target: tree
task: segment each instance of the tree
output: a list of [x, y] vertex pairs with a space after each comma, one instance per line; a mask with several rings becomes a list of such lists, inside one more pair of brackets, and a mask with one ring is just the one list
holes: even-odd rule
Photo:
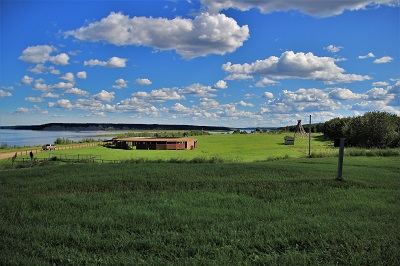
[[400, 147], [400, 134], [399, 130], [400, 120], [399, 116], [387, 112], [374, 111], [368, 112], [361, 116], [350, 118], [335, 118], [324, 123], [324, 135], [328, 138], [332, 140], [343, 137], [347, 138], [349, 143], [353, 146], [366, 147], [370, 148], [375, 147], [381, 148], [390, 147]]

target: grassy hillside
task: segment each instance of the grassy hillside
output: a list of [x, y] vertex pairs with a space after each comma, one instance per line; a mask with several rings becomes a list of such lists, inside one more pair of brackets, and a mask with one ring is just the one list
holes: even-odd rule
[[[263, 265], [400, 265], [400, 243], [398, 215], [400, 211], [400, 186], [398, 157], [347, 157], [343, 174], [344, 182], [335, 181], [337, 159], [332, 158], [312, 159], [292, 159], [266, 162], [210, 164], [164, 163], [81, 165], [65, 165], [2, 171], [0, 175], [0, 230], [2, 240], [0, 244], [0, 264], [11, 265], [189, 265], [233, 265], [242, 264]], [[224, 153], [228, 156], [236, 148], [231, 148]], [[251, 151], [246, 151], [247, 156], [251, 157]]]

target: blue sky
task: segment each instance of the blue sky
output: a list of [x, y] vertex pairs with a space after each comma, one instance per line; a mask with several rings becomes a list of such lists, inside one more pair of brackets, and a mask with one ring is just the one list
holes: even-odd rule
[[271, 127], [297, 124], [297, 119], [307, 120], [311, 114], [314, 122], [323, 122], [336, 117], [357, 116], [373, 110], [385, 111], [400, 115], [400, 12], [398, 1], [378, 0], [327, 1], [323, 0], [301, 1], [262, 0], [258, 1], [239, 0], [161, 1], [37, 1], [1, 0], [1, 15], [0, 124], [7, 125], [40, 124], [54, 122], [87, 122], [216, 125], [236, 127]]

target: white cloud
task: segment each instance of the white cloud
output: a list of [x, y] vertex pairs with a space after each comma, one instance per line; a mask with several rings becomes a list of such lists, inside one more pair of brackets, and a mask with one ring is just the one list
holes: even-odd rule
[[279, 84], [279, 82], [269, 79], [265, 77], [266, 78], [262, 78], [262, 80], [261, 80], [254, 85], [257, 87], [265, 87], [265, 85], [269, 86], [273, 86]]
[[33, 97], [25, 97], [25, 101], [30, 102], [42, 102], [43, 100], [42, 98], [38, 97], [37, 98]]
[[86, 96], [90, 93], [88, 92], [75, 87], [73, 88], [68, 89], [63, 93], [67, 94], [71, 94], [83, 96]]
[[66, 65], [70, 63], [68, 62], [70, 58], [69, 57], [66, 53], [63, 53], [55, 56], [50, 57], [49, 61], [50, 60], [53, 63], [57, 65]]
[[48, 92], [54, 90], [63, 90], [68, 89], [73, 87], [73, 84], [68, 82], [60, 82], [56, 84], [52, 85], [48, 85], [40, 82], [43, 82], [43, 80], [39, 80], [37, 81], [36, 81], [32, 90], [37, 90], [43, 92]]
[[214, 84], [214, 87], [218, 89], [224, 89], [228, 88], [227, 85], [227, 83], [223, 80], [219, 80], [218, 82]]
[[55, 69], [53, 68], [51, 69], [49, 68], [51, 74], [57, 75], [60, 74], [60, 70]]
[[58, 94], [47, 92], [48, 93], [44, 93], [40, 96], [43, 98], [58, 98], [61, 96]]
[[339, 109], [340, 104], [335, 102], [329, 98], [329, 95], [323, 91], [319, 89], [312, 88], [308, 89], [302, 88], [296, 91], [282, 90], [278, 97], [266, 103], [266, 108], [263, 108], [262, 113], [273, 113], [288, 114], [292, 113], [313, 112], [330, 111]]
[[263, 98], [272, 98], [270, 99], [274, 98], [274, 97], [273, 93], [269, 92], [264, 92], [262, 96], [260, 97]]
[[197, 83], [196, 84], [192, 84], [183, 88], [178, 91], [183, 94], [187, 94], [191, 95], [195, 97], [214, 97], [217, 95], [209, 93], [212, 92], [217, 91], [216, 89], [211, 87], [212, 86], [207, 86]]
[[32, 77], [28, 77], [30, 76], [25, 75], [21, 80], [22, 83], [26, 85], [30, 85], [34, 80], [34, 78]]
[[359, 56], [358, 59], [375, 58], [374, 57], [376, 56], [374, 54], [370, 52], [371, 53], [366, 54], [368, 55], [363, 56]]
[[138, 78], [135, 80], [135, 84], [144, 85], [151, 85], [152, 83], [149, 79], [145, 78]]
[[223, 65], [222, 68], [225, 72], [237, 74], [253, 74], [261, 76], [268, 76], [280, 79], [287, 78], [311, 79], [324, 81], [326, 83], [334, 83], [360, 81], [372, 79], [368, 76], [364, 76], [353, 74], [344, 74], [345, 70], [339, 67], [335, 64], [335, 59], [330, 57], [320, 57], [316, 56], [312, 53], [295, 53], [292, 51], [287, 51], [282, 54], [280, 58], [272, 56], [264, 60], [258, 60], [250, 64], [233, 64], [229, 62]]
[[79, 72], [75, 75], [79, 78], [82, 79], [86, 79], [87, 78], [87, 74], [86, 71], [82, 71], [80, 72]]
[[124, 100], [116, 104], [116, 110], [120, 110], [124, 112], [125, 113], [131, 113], [144, 114], [148, 115], [157, 116], [159, 111], [157, 108], [150, 104], [146, 102], [135, 97], [133, 97]]
[[375, 82], [371, 84], [376, 87], [383, 86], [387, 86], [390, 84], [387, 82]]
[[232, 8], [244, 11], [254, 8], [258, 9], [263, 13], [271, 13], [277, 11], [283, 11], [296, 10], [309, 15], [319, 17], [327, 17], [342, 14], [346, 9], [351, 11], [364, 9], [368, 7], [383, 5], [391, 5], [395, 3], [391, 0], [364, 0], [342, 1], [323, 1], [319, 0], [311, 1], [288, 1], [276, 0], [260, 1], [238, 0], [201, 0], [202, 4], [207, 7], [210, 12], [218, 12], [222, 10]]
[[30, 112], [30, 109], [25, 107], [18, 107], [17, 110], [12, 113], [13, 114], [22, 114]]
[[324, 49], [330, 51], [328, 52], [336, 53], [340, 51], [343, 47], [339, 46], [330, 45], [326, 47], [324, 47]]
[[177, 92], [177, 88], [164, 88], [157, 90], [153, 90], [149, 93], [145, 92], [142, 92], [132, 93], [132, 96], [135, 97], [139, 98], [146, 99], [151, 102], [163, 102], [173, 100], [181, 100], [185, 99], [185, 97]]
[[187, 114], [191, 113], [191, 108], [186, 107], [179, 103], [174, 104], [176, 105], [171, 106], [171, 111], [179, 113], [187, 113]]
[[238, 103], [237, 104], [238, 106], [249, 107], [253, 107], [255, 106], [251, 103], [247, 103], [242, 100]]
[[128, 82], [121, 78], [116, 80], [115, 81], [116, 85], [112, 85], [112, 88], [117, 89], [121, 89], [126, 88], [128, 87], [127, 83]]
[[69, 100], [67, 99], [61, 99], [56, 102], [49, 102], [48, 105], [49, 108], [56, 108], [69, 109], [69, 110], [73, 108], [73, 106]]
[[362, 98], [362, 95], [360, 94], [354, 93], [350, 90], [346, 88], [335, 88], [329, 93], [329, 97], [332, 99], [341, 100], [354, 100]]
[[75, 78], [73, 73], [69, 72], [67, 73], [63, 76], [59, 78], [70, 82], [71, 83], [75, 83]]
[[104, 90], [103, 89], [100, 93], [93, 95], [93, 98], [96, 100], [110, 102], [114, 100], [115, 98], [115, 92], [108, 92]]
[[384, 56], [384, 57], [377, 59], [374, 60], [375, 65], [376, 64], [379, 64], [388, 63], [394, 60], [392, 57], [388, 56]]
[[234, 19], [227, 17], [223, 14], [219, 14], [211, 15], [207, 13], [203, 13], [197, 16], [193, 19], [186, 19], [178, 17], [171, 20], [163, 18], [130, 17], [119, 13], [111, 12], [109, 15], [101, 20], [71, 31], [65, 32], [65, 36], [73, 36], [78, 39], [91, 42], [104, 41], [119, 46], [129, 45], [142, 46], [148, 46], [160, 50], [174, 50], [183, 57], [188, 59], [211, 54], [217, 54], [222, 55], [226, 53], [234, 51], [244, 43], [249, 37], [249, 29], [247, 25], [240, 27]]
[[253, 77], [249, 75], [245, 74], [240, 74], [234, 73], [236, 74], [227, 75], [229, 76], [225, 77], [225, 80], [242, 80], [253, 79]]
[[125, 58], [113, 57], [106, 61], [101, 61], [96, 59], [92, 59], [88, 61], [84, 61], [84, 66], [102, 66], [110, 68], [121, 68], [126, 67], [126, 63], [127, 59]]
[[9, 97], [13, 96], [12, 95], [10, 92], [6, 92], [6, 91], [0, 89], [0, 98]]
[[58, 65], [64, 65], [68, 64], [69, 58], [68, 54], [63, 53], [55, 56], [51, 56], [51, 53], [58, 51], [55, 47], [47, 45], [39, 45], [37, 46], [30, 46], [23, 51], [21, 56], [18, 58], [21, 60], [29, 63], [38, 64], [42, 64], [48, 61]]

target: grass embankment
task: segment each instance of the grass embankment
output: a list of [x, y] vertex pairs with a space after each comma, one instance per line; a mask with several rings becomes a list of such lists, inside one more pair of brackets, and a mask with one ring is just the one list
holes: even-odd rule
[[0, 249], [0, 262], [7, 265], [83, 265], [87, 264], [152, 265], [175, 265], [179, 264], [228, 265], [248, 264], [289, 265], [400, 265], [400, 242], [398, 216], [400, 212], [400, 168], [396, 157], [381, 158], [351, 157], [345, 159], [344, 182], [335, 181], [337, 159], [332, 158], [312, 159], [294, 159], [257, 163], [198, 164], [145, 163], [141, 164], [66, 165], [6, 171], [1, 172], [0, 200], [1, 204], [0, 223], [1, 238]]

